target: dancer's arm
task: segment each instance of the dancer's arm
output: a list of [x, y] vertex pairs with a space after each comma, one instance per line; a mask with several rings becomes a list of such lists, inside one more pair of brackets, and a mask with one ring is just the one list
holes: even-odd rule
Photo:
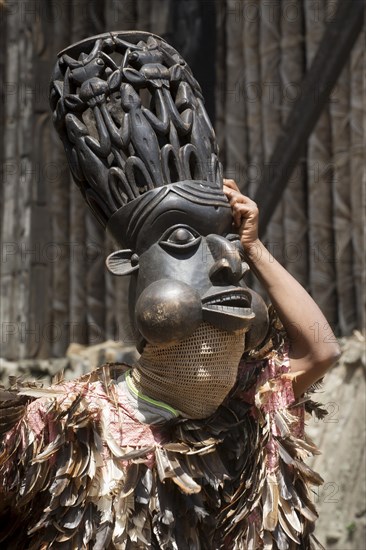
[[299, 373], [294, 384], [295, 393], [298, 397], [315, 382], [320, 379], [335, 362], [341, 353], [335, 337], [327, 321], [317, 305], [305, 290], [270, 253], [260, 240], [258, 236], [258, 208], [254, 202], [242, 194], [233, 180], [224, 180], [224, 190], [232, 207], [234, 222], [238, 230], [241, 242], [251, 269], [265, 288], [287, 332], [290, 342], [290, 363], [292, 372]]

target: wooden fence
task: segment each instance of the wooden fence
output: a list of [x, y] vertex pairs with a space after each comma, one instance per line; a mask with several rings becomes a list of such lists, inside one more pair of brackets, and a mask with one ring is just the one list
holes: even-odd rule
[[[1, 358], [62, 357], [70, 340], [91, 345], [112, 337], [130, 344], [129, 322], [124, 312], [127, 282], [105, 273], [104, 259], [111, 249], [111, 244], [86, 208], [78, 190], [71, 180], [62, 147], [52, 126], [48, 104], [48, 83], [57, 52], [70, 43], [107, 30], [141, 29], [165, 36], [187, 59], [203, 87], [209, 113], [214, 118], [226, 176], [235, 178], [244, 192], [254, 196], [265, 170], [270, 170], [269, 159], [290, 109], [302, 91], [302, 79], [314, 56], [326, 24], [333, 16], [336, 2], [321, 0], [186, 0], [82, 0], [58, 2], [20, 0], [2, 3], [0, 14], [1, 127], [0, 138], [2, 172], [0, 189], [1, 265], [0, 309], [1, 327]], [[267, 229], [265, 239], [272, 252], [311, 293], [338, 334], [347, 335], [364, 326], [363, 260], [364, 256], [363, 207], [365, 91], [361, 80], [365, 61], [364, 35], [358, 40], [309, 141]]]

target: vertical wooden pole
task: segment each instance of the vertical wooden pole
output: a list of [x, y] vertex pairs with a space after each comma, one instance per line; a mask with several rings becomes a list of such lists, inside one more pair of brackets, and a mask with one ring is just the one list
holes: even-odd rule
[[[43, 143], [40, 152], [33, 151], [33, 136], [32, 127], [34, 110], [40, 121], [43, 116], [37, 108], [37, 101], [40, 91], [37, 80], [34, 76], [34, 70], [37, 52], [31, 41], [31, 32], [35, 30], [37, 22], [32, 13], [30, 21], [21, 13], [18, 34], [18, 99], [17, 148], [18, 179], [16, 187], [16, 201], [14, 237], [21, 249], [20, 254], [16, 254], [16, 265], [14, 274], [14, 307], [20, 331], [17, 354], [21, 358], [28, 357], [36, 351], [42, 350], [44, 355], [48, 353], [49, 347], [48, 342], [41, 342], [48, 336], [37, 329], [43, 329], [42, 324], [38, 327], [29, 322], [30, 298], [30, 284], [33, 280], [39, 286], [44, 279], [48, 280], [50, 265], [44, 257], [44, 245], [46, 241], [43, 237], [33, 240], [34, 218], [34, 209], [38, 209], [43, 201], [47, 201], [48, 197], [32, 197], [32, 189], [39, 186], [39, 180], [44, 177], [44, 167], [47, 151]], [[46, 322], [50, 320], [50, 309], [46, 303], [37, 305], [37, 311], [41, 313], [41, 318]]]
[[[87, 317], [87, 340], [89, 345], [100, 343], [105, 340], [106, 307], [105, 300], [106, 287], [105, 282], [106, 275], [105, 260], [105, 233], [104, 229], [96, 220], [85, 204], [85, 217], [86, 245], [85, 249], [86, 261], [86, 295]], [[105, 17], [103, 6], [99, 1], [95, 0], [92, 2], [88, 1], [88, 8], [86, 25], [88, 36], [102, 33], [105, 29], [104, 25]]]
[[[52, 264], [52, 314], [55, 327], [55, 336], [52, 348], [52, 356], [59, 357], [64, 355], [69, 342], [70, 334], [69, 324], [70, 320], [70, 261], [73, 261], [72, 248], [70, 244], [71, 237], [70, 232], [70, 181], [69, 170], [66, 160], [63, 146], [56, 132], [52, 127], [51, 119], [49, 120], [50, 132], [50, 147], [48, 151], [48, 159], [49, 168], [47, 172], [51, 189], [51, 208], [52, 238], [56, 247], [56, 260]], [[57, 9], [56, 5], [50, 4], [55, 10], [52, 14], [52, 30], [53, 34], [52, 47], [50, 54], [50, 67], [55, 62], [57, 53], [69, 43], [70, 37], [70, 5], [66, 2], [62, 9]]]
[[157, 32], [151, 30], [151, 11], [152, 5], [150, 0], [138, 0], [137, 5], [137, 28], [142, 31], [148, 31]]
[[[6, 72], [6, 43], [7, 29], [4, 3], [0, 7], [0, 74], [5, 76]], [[0, 86], [0, 127], [2, 130], [0, 133], [0, 162], [2, 167], [4, 167], [4, 144], [5, 122], [5, 110], [6, 90], [6, 86]], [[2, 243], [2, 224], [4, 203], [3, 198], [3, 191], [4, 171], [1, 172], [0, 187], [0, 243]], [[0, 321], [3, 321], [1, 305], [0, 306]], [[1, 276], [2, 262], [0, 262], [0, 278]], [[1, 292], [1, 285], [0, 287], [0, 294]]]
[[225, 140], [226, 162], [224, 169], [224, 173], [227, 178], [235, 179], [240, 188], [245, 191], [246, 183], [245, 179], [247, 164], [247, 141], [245, 99], [244, 93], [245, 89], [245, 83], [241, 76], [244, 62], [243, 53], [243, 36], [244, 22], [241, 2], [233, 0], [227, 0], [226, 7], [226, 35], [227, 39], [226, 62], [227, 71], [226, 80], [226, 103], [225, 107], [226, 115], [226, 131]]
[[[335, 257], [333, 224], [332, 177], [332, 152], [329, 111], [328, 105], [323, 111], [309, 140], [308, 149], [308, 165], [307, 169], [308, 187], [309, 222], [309, 268], [310, 276], [309, 287], [312, 295], [333, 327], [337, 324], [337, 303]], [[326, 15], [325, 3], [306, 0], [304, 4], [306, 27], [306, 44], [307, 64], [309, 68], [316, 52], [324, 31]], [[318, 100], [314, 89], [314, 101]]]
[[350, 118], [350, 186], [353, 254], [353, 277], [356, 294], [357, 326], [359, 330], [366, 330], [366, 268], [365, 255], [366, 233], [365, 213], [366, 201], [366, 112], [365, 104], [366, 98], [366, 88], [364, 84], [364, 77], [366, 70], [365, 39], [366, 34], [364, 29], [357, 42], [351, 55], [350, 80], [351, 93]]
[[[283, 225], [284, 247], [284, 259], [287, 270], [306, 288], [308, 283], [308, 265], [307, 258], [308, 254], [307, 239], [307, 207], [304, 166], [305, 157], [296, 164], [283, 196]], [[284, 125], [295, 102], [301, 94], [301, 85], [304, 73], [303, 28], [303, 19], [302, 2], [298, 0], [284, 0], [281, 4], [281, 62], [280, 66], [281, 76], [282, 104], [282, 124]]]
[[163, 2], [160, 0], [150, 0], [149, 3], [151, 5], [150, 14], [150, 31], [158, 35], [163, 37], [167, 35], [172, 32], [171, 26], [172, 12], [172, 0], [164, 0]]
[[137, 2], [134, 0], [105, 0], [104, 4], [105, 12], [105, 20], [106, 30], [110, 31], [127, 30], [131, 30], [135, 29], [137, 13]]
[[7, 358], [16, 358], [18, 354], [18, 348], [20, 325], [16, 322], [15, 299], [15, 281], [14, 274], [16, 270], [16, 255], [20, 253], [20, 245], [15, 238], [16, 224], [16, 208], [17, 186], [19, 178], [19, 170], [17, 140], [17, 128], [19, 115], [18, 108], [18, 96], [19, 88], [18, 83], [19, 67], [18, 42], [19, 20], [17, 12], [15, 8], [7, 12], [7, 43], [5, 59], [6, 70], [5, 77], [6, 86], [5, 90], [5, 100], [4, 119], [6, 131], [4, 143], [3, 185], [2, 248], [1, 298], [2, 330], [1, 339], [3, 351], [1, 355]]
[[244, 0], [243, 7], [244, 11], [243, 15], [244, 21], [243, 51], [245, 75], [245, 93], [247, 120], [248, 136], [248, 158], [247, 177], [248, 183], [247, 187], [249, 196], [253, 198], [260, 182], [264, 163], [261, 100], [262, 96], [261, 75], [261, 63], [259, 50], [260, 40], [260, 5], [254, 3], [250, 0]]
[[226, 44], [227, 40], [226, 31], [226, 5], [220, 0], [216, 0], [216, 36], [218, 37], [217, 44], [217, 52], [215, 66], [216, 79], [215, 90], [215, 126], [216, 136], [220, 152], [220, 160], [224, 167], [226, 164], [225, 137], [226, 128], [225, 93], [225, 86], [227, 70], [226, 65]]
[[[72, 341], [87, 345], [87, 299], [86, 290], [87, 270], [86, 249], [85, 245], [87, 241], [86, 220], [86, 206], [81, 194], [70, 176], [70, 244], [71, 248], [70, 267], [70, 336]], [[83, 0], [74, 6], [73, 5], [71, 27], [71, 42], [78, 41], [88, 36], [88, 21], [86, 16], [88, 8], [88, 0]]]
[[[261, 9], [260, 38], [261, 74], [262, 114], [262, 130], [264, 150], [264, 164], [266, 172], [271, 170], [270, 159], [281, 130], [281, 83], [280, 76], [281, 12], [280, 0], [269, 2], [262, 0], [260, 5]], [[282, 263], [284, 263], [283, 250], [283, 207], [281, 202], [275, 210], [268, 225], [264, 239], [273, 255]]]
[[105, 248], [105, 235], [104, 228], [96, 221], [91, 212], [86, 212], [86, 229], [87, 241], [85, 250], [87, 267], [86, 278], [86, 289], [88, 344], [92, 345], [101, 342], [105, 339], [105, 323], [106, 319], [105, 304], [105, 279], [106, 275], [105, 258], [106, 253]]
[[346, 336], [351, 335], [356, 326], [357, 320], [355, 302], [355, 292], [353, 274], [352, 220], [351, 205], [350, 164], [350, 88], [349, 84], [350, 78], [349, 64], [347, 64], [340, 75], [335, 89], [332, 94], [330, 105], [333, 159], [333, 178], [334, 224], [338, 310], [338, 320], [340, 333]]

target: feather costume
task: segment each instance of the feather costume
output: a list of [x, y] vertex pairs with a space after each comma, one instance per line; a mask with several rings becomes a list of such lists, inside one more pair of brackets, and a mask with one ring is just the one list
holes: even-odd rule
[[[48, 388], [20, 384], [2, 393], [0, 429], [3, 436], [0, 459], [1, 546], [13, 549], [100, 549], [229, 550], [283, 550], [323, 548], [312, 534], [316, 513], [309, 489], [322, 483], [322, 479], [305, 464], [305, 459], [318, 451], [304, 432], [304, 404], [298, 406], [294, 398], [285, 342], [281, 341], [261, 359], [247, 360], [239, 366], [237, 383], [223, 404], [209, 418], [196, 420], [174, 415], [151, 424], [142, 422], [124, 394], [120, 380], [130, 369], [126, 365], [110, 364], [71, 382], [57, 382]], [[156, 402], [156, 406], [166, 412], [165, 406]]]

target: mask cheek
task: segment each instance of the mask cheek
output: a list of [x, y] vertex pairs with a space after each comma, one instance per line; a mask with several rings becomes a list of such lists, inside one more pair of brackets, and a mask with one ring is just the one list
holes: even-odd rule
[[140, 295], [136, 303], [135, 316], [137, 329], [146, 340], [151, 344], [163, 347], [173, 345], [190, 336], [202, 322], [202, 312], [201, 297], [195, 289], [185, 283], [171, 279], [161, 279], [148, 286]]

